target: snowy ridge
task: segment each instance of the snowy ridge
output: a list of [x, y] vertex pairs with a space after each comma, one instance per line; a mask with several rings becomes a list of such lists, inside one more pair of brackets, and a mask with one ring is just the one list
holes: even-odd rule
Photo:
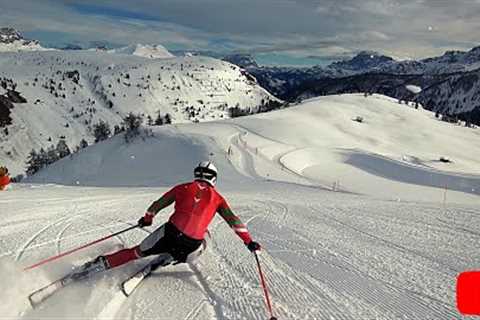
[[146, 122], [148, 117], [156, 119], [159, 112], [163, 117], [168, 113], [174, 123], [207, 121], [229, 117], [228, 109], [237, 106], [241, 108], [256, 108], [270, 101], [279, 101], [261, 87], [244, 76], [238, 67], [219, 60], [203, 57], [191, 57], [164, 59], [151, 59], [142, 57], [104, 52], [80, 51], [49, 51], [45, 52], [0, 53], [0, 66], [3, 78], [8, 80], [6, 89], [0, 87], [0, 95], [14, 88], [28, 101], [24, 103], [15, 103], [12, 109], [5, 105], [3, 111], [7, 110], [13, 123], [0, 131], [0, 162], [9, 167], [12, 174], [22, 173], [25, 169], [24, 164], [28, 154], [33, 149], [47, 148], [64, 136], [69, 148], [73, 149], [84, 139], [93, 143], [92, 127], [101, 120], [108, 122], [111, 128], [121, 123], [123, 117], [130, 112], [144, 115]]
[[110, 50], [107, 52], [122, 54], [128, 54], [147, 58], [156, 59], [174, 58], [175, 56], [171, 53], [164, 47], [161, 45], [146, 45], [138, 44], [136, 45], [132, 45], [122, 48]]

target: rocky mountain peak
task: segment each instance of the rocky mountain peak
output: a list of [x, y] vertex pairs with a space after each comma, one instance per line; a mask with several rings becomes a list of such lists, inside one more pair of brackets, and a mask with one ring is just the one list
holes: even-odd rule
[[343, 69], [355, 71], [366, 70], [371, 69], [377, 67], [382, 64], [395, 61], [390, 57], [382, 55], [376, 52], [370, 51], [360, 51], [356, 56], [349, 60], [341, 61], [332, 63], [328, 68], [339, 69]]
[[1, 28], [0, 29], [0, 42], [3, 43], [11, 43], [15, 41], [24, 40], [23, 36], [16, 30], [13, 28], [7, 27], [3, 27]]
[[223, 58], [223, 60], [239, 66], [243, 68], [254, 68], [258, 67], [258, 65], [255, 60], [253, 56], [249, 54], [232, 54]]

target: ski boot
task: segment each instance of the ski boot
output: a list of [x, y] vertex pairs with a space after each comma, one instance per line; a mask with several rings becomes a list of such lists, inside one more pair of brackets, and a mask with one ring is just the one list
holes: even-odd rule
[[98, 256], [98, 257], [91, 261], [89, 261], [77, 268], [79, 269], [74, 270], [71, 276], [71, 279], [76, 281], [87, 277], [93, 274], [107, 270], [109, 267], [108, 263], [105, 257], [103, 256]]

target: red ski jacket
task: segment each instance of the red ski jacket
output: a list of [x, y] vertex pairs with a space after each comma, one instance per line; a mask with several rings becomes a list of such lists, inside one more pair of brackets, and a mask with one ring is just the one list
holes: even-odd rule
[[175, 225], [177, 229], [189, 237], [200, 240], [204, 238], [207, 228], [217, 211], [222, 217], [242, 240], [247, 244], [252, 240], [246, 227], [236, 215], [231, 210], [224, 198], [217, 192], [215, 188], [203, 181], [194, 181], [192, 182], [178, 185], [173, 188], [156, 201], [148, 208], [148, 212], [154, 215], [164, 208], [175, 202], [175, 210], [169, 221]]

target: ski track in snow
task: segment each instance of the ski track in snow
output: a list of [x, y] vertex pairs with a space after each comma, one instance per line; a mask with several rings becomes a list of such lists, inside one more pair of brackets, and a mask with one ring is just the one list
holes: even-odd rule
[[22, 245], [17, 254], [15, 258], [15, 261], [19, 261], [22, 257], [25, 252], [30, 245], [47, 230], [52, 228], [56, 225], [70, 219], [70, 217], [62, 217], [47, 225], [41, 229], [36, 233]]
[[[305, 187], [297, 193], [289, 184], [279, 184], [266, 191], [254, 167], [256, 155], [236, 144], [234, 135], [232, 142], [242, 158], [242, 169], [254, 176], [253, 191], [247, 194], [233, 194], [228, 199], [235, 211], [247, 225], [252, 234], [264, 246], [260, 258], [271, 296], [275, 315], [280, 319], [448, 319], [460, 318], [455, 309], [453, 284], [456, 275], [480, 257], [467, 254], [473, 250], [480, 234], [478, 223], [480, 217], [474, 207], [450, 204], [447, 210], [438, 204], [387, 201]], [[105, 275], [113, 284], [100, 280], [100, 285], [80, 284], [78, 289], [100, 295], [106, 291], [97, 304], [88, 309], [88, 317], [100, 319], [172, 319], [265, 320], [267, 313], [255, 263], [251, 254], [220, 217], [216, 217], [210, 228], [212, 236], [207, 251], [196, 265], [171, 266], [157, 271], [138, 288], [130, 298], [125, 299], [116, 287], [135, 266], [115, 269]], [[43, 190], [31, 189], [28, 194], [48, 195], [48, 190], [65, 195], [54, 200], [57, 206], [54, 210], [51, 203], [37, 204], [32, 225], [26, 225], [25, 215], [12, 216], [0, 227], [3, 233], [16, 226], [24, 228], [18, 235], [12, 235], [12, 241], [2, 244], [2, 250], [16, 253], [12, 260], [22, 261], [28, 258], [27, 252], [40, 248], [43, 256], [90, 241], [99, 235], [132, 225], [153, 199], [165, 189], [145, 193], [98, 188], [98, 193], [111, 193], [114, 197], [78, 192], [76, 188], [45, 186]], [[168, 217], [170, 209], [157, 215], [154, 227], [136, 230], [112, 240], [126, 246], [137, 244]], [[13, 201], [6, 203], [12, 213], [24, 205]], [[46, 304], [54, 310], [61, 298], [52, 297]], [[461, 250], [457, 260], [451, 250]], [[26, 313], [24, 318], [43, 314], [39, 313]], [[21, 239], [34, 228], [33, 236]]]
[[[321, 286], [326, 285], [332, 288], [337, 292], [349, 293], [354, 292], [356, 297], [344, 297], [344, 299], [352, 299], [347, 306], [359, 299], [366, 302], [363, 312], [364, 316], [369, 318], [376, 315], [368, 314], [368, 310], [378, 308], [382, 310], [381, 314], [390, 314], [389, 318], [397, 318], [401, 314], [406, 315], [410, 318], [415, 318], [422, 314], [428, 317], [435, 313], [435, 319], [448, 319], [455, 316], [454, 308], [445, 308], [446, 302], [400, 287], [395, 287], [357, 270], [350, 265], [347, 257], [340, 263], [345, 265], [327, 263], [319, 258], [319, 255], [306, 254], [304, 250], [294, 251], [286, 249], [282, 251], [301, 255], [301, 260], [310, 260], [309, 264], [317, 266], [311, 270], [322, 269], [322, 281], [315, 281], [315, 279], [303, 279], [294, 273], [288, 279], [296, 281], [295, 287], [302, 289], [303, 294], [298, 293], [293, 296], [304, 296], [306, 291], [308, 297], [315, 297], [314, 301], [322, 301], [322, 318], [329, 319], [329, 314], [333, 317], [338, 314], [339, 310], [331, 307], [337, 306], [342, 297], [324, 297], [316, 296], [310, 292], [329, 291]], [[291, 287], [281, 288], [281, 285], [285, 283], [285, 279], [276, 280], [273, 276], [272, 282], [276, 284], [275, 288], [280, 288], [282, 293], [288, 292]], [[273, 241], [277, 244], [284, 242], [281, 238], [277, 238]], [[319, 287], [314, 290], [307, 290], [315, 284]], [[334, 302], [330, 307], [326, 301], [330, 299]], [[274, 271], [278, 266], [278, 262], [271, 266]], [[284, 299], [291, 298], [292, 295], [285, 295]], [[411, 298], [412, 293], [417, 298]], [[296, 311], [297, 316], [302, 311]], [[433, 303], [436, 308], [431, 308]], [[434, 309], [439, 308], [440, 312]]]
[[[456, 224], [450, 225], [450, 218], [433, 206], [385, 201], [363, 202], [362, 198], [344, 203], [335, 198], [348, 199], [349, 195], [330, 193], [328, 205], [283, 199], [266, 200], [256, 197], [234, 196], [231, 200], [237, 213], [265, 247], [260, 256], [272, 300], [275, 315], [282, 319], [401, 319], [458, 319], [451, 294], [444, 295], [455, 275], [463, 266], [447, 259], [444, 247], [440, 242], [441, 255], [433, 256], [428, 242], [412, 249], [415, 243], [400, 235], [408, 231], [414, 237], [416, 233], [429, 231], [433, 244], [435, 239], [460, 236], [459, 241], [466, 239], [478, 239], [478, 231], [468, 221], [479, 221], [476, 212], [468, 208], [450, 208], [455, 214]], [[129, 299], [121, 298], [117, 292], [111, 292], [95, 315], [97, 319], [133, 318], [152, 317], [154, 310], [168, 308], [163, 302], [168, 296], [188, 293], [182, 304], [181, 310], [169, 309], [170, 315], [177, 319], [265, 319], [267, 313], [255, 263], [252, 256], [221, 218], [216, 218], [209, 229], [213, 237], [209, 242], [207, 253], [200, 258], [198, 265], [174, 266], [159, 270], [142, 284]], [[96, 234], [91, 230], [112, 230], [133, 224], [130, 219], [117, 216], [118, 207], [133, 212], [145, 207], [144, 198], [133, 195], [114, 201], [101, 201], [90, 204], [105, 214], [98, 223], [92, 206], [75, 207], [76, 214], [58, 217], [40, 228], [29, 238], [21, 244], [14, 259], [18, 261], [35, 245], [54, 248], [57, 253], [71, 242], [82, 243]], [[155, 228], [144, 228], [114, 241], [127, 245], [136, 244]], [[127, 273], [115, 270], [111, 273], [117, 286]], [[398, 210], [410, 211], [409, 216], [398, 216]], [[161, 213], [157, 218], [159, 224], [169, 214]], [[81, 194], [77, 194], [75, 203], [84, 203]], [[412, 282], [408, 276], [413, 272], [419, 278]], [[57, 298], [53, 297], [47, 304], [54, 305]], [[44, 212], [50, 210], [48, 206], [37, 210]], [[413, 267], [402, 266], [412, 260]], [[464, 232], [465, 226], [469, 226], [471, 233]], [[186, 271], [176, 272], [177, 267]], [[9, 219], [8, 224], [16, 222]]]
[[61, 253], [61, 241], [65, 232], [67, 231], [67, 229], [71, 227], [73, 223], [74, 222], [70, 222], [66, 224], [64, 228], [61, 229], [56, 238], [56, 253], [57, 255]]

